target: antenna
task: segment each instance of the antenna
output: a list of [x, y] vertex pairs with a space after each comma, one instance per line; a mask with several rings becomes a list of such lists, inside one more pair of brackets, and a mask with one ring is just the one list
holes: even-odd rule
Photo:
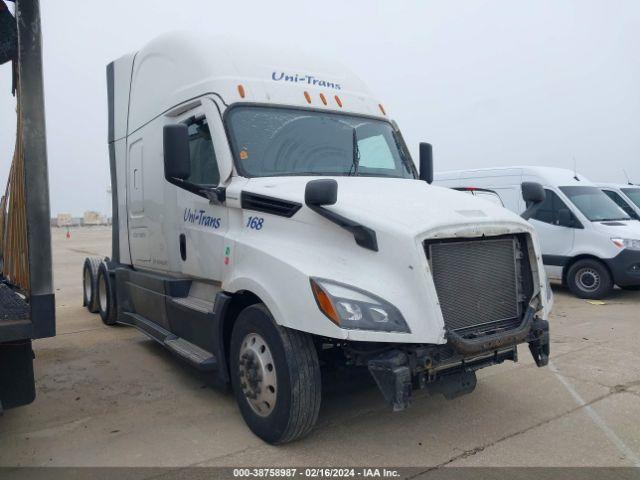
[[580, 178], [578, 177], [577, 170], [577, 162], [575, 156], [573, 156], [574, 168], [574, 177], [573, 177], [576, 181], [580, 181]]
[[633, 185], [633, 184], [630, 179], [630, 178], [625, 169], [623, 169], [623, 172], [626, 178], [628, 186], [629, 185]]

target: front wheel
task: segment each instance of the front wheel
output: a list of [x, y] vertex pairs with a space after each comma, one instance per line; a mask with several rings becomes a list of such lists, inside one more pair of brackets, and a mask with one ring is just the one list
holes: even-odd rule
[[277, 326], [267, 308], [262, 303], [246, 307], [239, 315], [232, 332], [229, 361], [232, 385], [242, 416], [252, 432], [265, 441], [272, 444], [286, 443], [308, 434], [317, 421], [321, 398], [321, 382], [318, 356], [311, 337], [307, 334]]
[[600, 261], [593, 259], [584, 259], [576, 262], [570, 267], [567, 273], [567, 282], [570, 289], [577, 297], [587, 299], [601, 299], [609, 295], [613, 288], [613, 280], [606, 266]]

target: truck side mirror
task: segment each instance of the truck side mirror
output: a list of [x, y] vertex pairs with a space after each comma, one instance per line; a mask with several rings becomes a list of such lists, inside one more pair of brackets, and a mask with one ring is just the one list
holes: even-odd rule
[[434, 169], [433, 164], [433, 160], [432, 145], [428, 143], [420, 143], [419, 148], [419, 161], [420, 165], [419, 178], [429, 184], [433, 183]]
[[528, 220], [535, 214], [539, 207], [546, 199], [546, 192], [540, 183], [534, 182], [523, 182], [521, 186], [522, 190], [522, 196], [528, 208], [521, 214], [522, 219]]
[[306, 184], [305, 193], [305, 203], [309, 206], [318, 206], [331, 205], [335, 204], [337, 200], [338, 184], [334, 179], [319, 179], [310, 181]]
[[186, 180], [191, 173], [188, 126], [183, 124], [174, 124], [170, 125], [165, 125], [163, 129], [164, 160], [165, 178], [172, 179]]

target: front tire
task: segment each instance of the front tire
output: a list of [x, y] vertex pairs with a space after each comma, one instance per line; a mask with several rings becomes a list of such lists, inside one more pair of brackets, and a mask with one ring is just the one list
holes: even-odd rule
[[254, 434], [270, 444], [283, 444], [302, 437], [310, 432], [317, 420], [321, 399], [321, 382], [319, 361], [316, 350], [310, 335], [278, 326], [267, 308], [262, 303], [246, 307], [239, 315], [232, 332], [229, 363], [233, 390], [243, 418]]
[[613, 288], [613, 280], [606, 266], [600, 261], [593, 259], [584, 259], [576, 262], [570, 267], [567, 273], [567, 283], [570, 289], [577, 297], [585, 299], [601, 299], [609, 295]]

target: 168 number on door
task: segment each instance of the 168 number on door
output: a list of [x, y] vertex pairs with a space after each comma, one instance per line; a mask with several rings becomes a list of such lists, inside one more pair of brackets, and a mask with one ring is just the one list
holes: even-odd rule
[[248, 219], [246, 226], [249, 228], [256, 230], [261, 230], [263, 227], [264, 222], [264, 218], [260, 217], [256, 217], [250, 216]]

